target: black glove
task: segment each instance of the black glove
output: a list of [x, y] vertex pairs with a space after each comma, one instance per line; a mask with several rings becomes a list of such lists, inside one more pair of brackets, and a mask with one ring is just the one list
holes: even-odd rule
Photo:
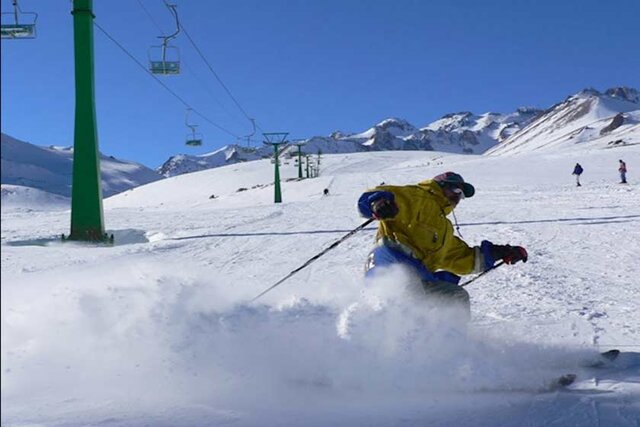
[[507, 264], [514, 264], [519, 261], [527, 262], [528, 258], [528, 254], [524, 247], [519, 246], [503, 245], [492, 245], [490, 251], [491, 249], [491, 256], [496, 260], [503, 260]]
[[373, 213], [373, 217], [379, 220], [391, 219], [397, 215], [399, 210], [397, 206], [394, 201], [383, 198], [381, 198], [371, 203], [371, 212]]

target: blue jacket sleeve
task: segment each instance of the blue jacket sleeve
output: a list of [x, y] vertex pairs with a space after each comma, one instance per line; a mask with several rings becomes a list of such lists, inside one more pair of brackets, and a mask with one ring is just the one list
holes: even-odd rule
[[374, 216], [371, 210], [371, 205], [373, 202], [383, 198], [391, 201], [395, 201], [395, 197], [394, 194], [388, 191], [373, 191], [371, 192], [366, 192], [362, 194], [358, 201], [358, 208], [361, 215], [366, 218], [370, 218]]
[[483, 256], [484, 266], [484, 272], [492, 268], [496, 260], [493, 258], [491, 249], [493, 245], [493, 243], [487, 240], [483, 240], [481, 243], [480, 249]]

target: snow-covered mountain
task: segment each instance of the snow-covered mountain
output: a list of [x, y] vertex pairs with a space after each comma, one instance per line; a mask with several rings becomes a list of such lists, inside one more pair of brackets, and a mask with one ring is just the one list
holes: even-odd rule
[[515, 133], [542, 113], [542, 110], [531, 107], [520, 107], [514, 113], [504, 114], [490, 112], [477, 116], [470, 112], [465, 112], [446, 115], [442, 118], [421, 129], [428, 137], [432, 141], [432, 145], [436, 151], [444, 151], [453, 152], [452, 147], [461, 147], [462, 153], [471, 154], [480, 154]]
[[619, 87], [610, 89], [602, 93], [594, 89], [586, 89], [553, 106], [528, 124], [520, 131], [513, 134], [487, 152], [491, 155], [515, 154], [537, 150], [552, 150], [569, 149], [577, 145], [587, 145], [605, 148], [640, 143], [640, 93], [635, 89]]
[[[1, 185], [10, 185], [28, 187], [67, 197], [71, 196], [73, 153], [73, 148], [49, 147], [43, 147], [24, 142], [2, 133], [1, 138]], [[101, 155], [101, 173], [103, 196], [107, 197], [141, 185], [164, 178], [151, 169], [137, 163], [119, 160], [111, 156]], [[3, 192], [3, 200], [5, 195], [16, 188]]]
[[[315, 136], [303, 141], [305, 152], [314, 154], [320, 151], [325, 154], [394, 150], [415, 150], [438, 151], [460, 154], [502, 153], [525, 144], [525, 150], [537, 149], [541, 141], [549, 142], [549, 136], [553, 141], [549, 148], [569, 139], [573, 142], [585, 142], [600, 138], [604, 144], [632, 143], [637, 140], [637, 126], [640, 107], [640, 94], [635, 88], [615, 87], [601, 93], [593, 89], [586, 89], [545, 110], [529, 107], [520, 107], [515, 112], [506, 114], [489, 112], [479, 115], [468, 112], [450, 113], [420, 129], [400, 118], [389, 118], [360, 133], [349, 134], [339, 131], [334, 132], [329, 136]], [[248, 148], [235, 145], [228, 145], [214, 152], [202, 155], [189, 155], [183, 154], [171, 157], [157, 171], [164, 176], [171, 176], [251, 160], [269, 157], [273, 154], [271, 147]], [[283, 147], [283, 152], [295, 153], [296, 147]], [[616, 121], [612, 120], [620, 114]]]
[[[441, 151], [453, 153], [480, 154], [522, 127], [543, 111], [531, 108], [520, 108], [515, 113], [509, 114], [487, 113], [477, 117], [469, 112], [449, 114], [423, 128], [419, 129], [405, 120], [398, 118], [389, 118], [360, 133], [348, 134], [337, 131], [327, 137], [315, 136], [300, 142], [304, 144], [304, 151], [311, 154], [322, 153], [329, 154], [395, 150], [410, 150]], [[202, 155], [182, 155], [173, 156], [158, 169], [159, 173], [167, 177], [249, 160], [271, 157], [273, 152], [271, 147], [248, 148], [235, 145], [228, 145], [214, 152]], [[293, 145], [282, 148], [283, 152], [292, 155], [298, 151]]]
[[231, 144], [223, 147], [213, 152], [202, 155], [193, 155], [181, 154], [170, 157], [164, 164], [157, 169], [157, 172], [166, 177], [208, 169], [236, 163], [260, 159], [269, 157], [272, 153], [273, 149], [266, 146], [257, 148], [247, 147]]

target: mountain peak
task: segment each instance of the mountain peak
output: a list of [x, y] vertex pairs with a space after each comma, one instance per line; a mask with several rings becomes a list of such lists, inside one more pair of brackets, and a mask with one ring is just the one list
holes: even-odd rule
[[606, 90], [605, 95], [616, 98], [628, 101], [633, 103], [640, 104], [640, 93], [637, 89], [626, 87], [615, 87]]
[[469, 117], [473, 115], [473, 113], [469, 111], [465, 111], [461, 112], [453, 113], [446, 114], [441, 117], [441, 119], [445, 119], [458, 117], [465, 118]]
[[602, 95], [597, 89], [593, 88], [585, 88], [578, 92], [575, 96], [581, 97], [585, 97], [600, 96]]
[[542, 110], [538, 108], [530, 106], [521, 106], [523, 107], [518, 107], [516, 111], [517, 113], [525, 115], [530, 114], [537, 114], [541, 112]]
[[398, 128], [402, 130], [410, 131], [415, 130], [415, 127], [406, 120], [394, 117], [386, 119], [374, 126], [382, 130], [386, 130], [393, 127]]
[[569, 97], [568, 99], [582, 98], [599, 97], [606, 96], [633, 103], [640, 104], [640, 91], [634, 88], [628, 87], [620, 86], [607, 89], [604, 94], [593, 88], [586, 88], [574, 95]]

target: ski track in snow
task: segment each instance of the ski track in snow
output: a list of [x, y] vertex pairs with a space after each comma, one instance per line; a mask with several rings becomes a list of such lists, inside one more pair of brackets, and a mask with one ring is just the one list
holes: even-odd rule
[[[640, 239], [640, 202], [637, 180], [625, 187], [615, 184], [617, 158], [622, 155], [629, 165], [640, 165], [640, 151], [627, 148], [622, 153], [604, 149], [581, 154], [588, 169], [578, 190], [569, 174], [575, 158], [561, 155], [501, 159], [423, 153], [389, 152], [326, 156], [324, 175], [314, 180], [283, 183], [283, 205], [272, 205], [272, 185], [237, 193], [236, 173], [224, 168], [182, 176], [183, 185], [201, 184], [203, 194], [155, 191], [167, 182], [155, 183], [105, 201], [106, 230], [115, 234], [116, 245], [88, 249], [82, 244], [57, 242], [55, 235], [68, 232], [69, 211], [22, 212], [2, 206], [2, 425], [11, 425], [317, 425], [526, 425], [637, 426], [640, 422], [640, 292], [637, 257]], [[531, 258], [528, 263], [501, 267], [470, 284], [473, 318], [467, 330], [455, 311], [437, 311], [404, 295], [407, 279], [400, 271], [367, 286], [361, 278], [365, 257], [372, 246], [376, 229], [370, 225], [252, 304], [247, 301], [362, 223], [354, 206], [361, 192], [384, 181], [390, 184], [413, 183], [446, 170], [456, 170], [477, 186], [476, 196], [463, 202], [456, 212], [465, 241], [478, 245], [482, 239], [527, 246]], [[580, 369], [580, 362], [616, 346], [627, 352], [615, 369]], [[541, 393], [555, 377], [575, 370], [579, 378], [569, 391]], [[237, 165], [262, 178], [253, 185], [268, 183], [272, 172], [268, 162]], [[216, 183], [216, 199], [211, 201], [205, 179]], [[297, 169], [283, 170], [283, 178], [295, 176]], [[330, 185], [330, 196], [321, 194]]]

